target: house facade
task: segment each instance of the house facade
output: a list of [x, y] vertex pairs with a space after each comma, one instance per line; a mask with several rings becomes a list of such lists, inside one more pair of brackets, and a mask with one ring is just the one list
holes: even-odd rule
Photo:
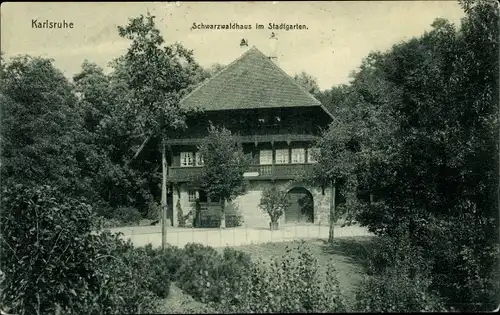
[[188, 108], [202, 108], [203, 112], [187, 120], [187, 130], [169, 136], [168, 176], [169, 188], [168, 192], [169, 216], [173, 225], [178, 225], [178, 209], [180, 205], [183, 214], [194, 213], [197, 200], [203, 206], [202, 211], [210, 212], [211, 208], [219, 209], [218, 201], [209, 199], [202, 187], [198, 187], [193, 179], [203, 171], [203, 157], [198, 154], [198, 146], [208, 134], [209, 125], [223, 126], [231, 131], [242, 145], [244, 152], [252, 157], [252, 163], [245, 175], [249, 182], [247, 192], [231, 201], [227, 214], [232, 215], [237, 211], [243, 218], [243, 225], [250, 227], [269, 227], [269, 217], [258, 208], [263, 189], [275, 185], [287, 191], [291, 201], [291, 205], [282, 218], [280, 224], [310, 223], [319, 224], [328, 222], [330, 195], [319, 187], [314, 187], [299, 180], [299, 175], [311, 170], [315, 161], [314, 141], [332, 120], [331, 116], [318, 100], [308, 93], [283, 71], [271, 59], [253, 46], [241, 56], [211, 78], [205, 81], [181, 101], [181, 106]]

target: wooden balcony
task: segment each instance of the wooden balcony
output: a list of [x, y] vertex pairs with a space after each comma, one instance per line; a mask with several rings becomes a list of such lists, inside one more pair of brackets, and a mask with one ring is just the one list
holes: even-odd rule
[[[287, 142], [300, 141], [311, 142], [317, 140], [317, 136], [310, 134], [289, 133], [291, 134], [286, 134], [248, 135], [243, 135], [235, 136], [237, 140], [241, 143], [252, 143], [275, 142]], [[176, 139], [167, 139], [167, 144], [172, 145], [196, 145], [201, 144], [204, 138], [178, 138]]]
[[[303, 174], [312, 171], [313, 164], [307, 164], [284, 164], [262, 165], [251, 165], [244, 176], [249, 180], [263, 180], [276, 179], [289, 180], [294, 179]], [[196, 180], [203, 173], [203, 167], [169, 167], [168, 179], [173, 182], [184, 182]]]

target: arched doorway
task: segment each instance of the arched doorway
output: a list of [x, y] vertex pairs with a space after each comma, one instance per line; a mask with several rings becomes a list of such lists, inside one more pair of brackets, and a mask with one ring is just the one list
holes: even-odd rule
[[285, 223], [314, 223], [314, 210], [313, 197], [311, 193], [306, 189], [302, 187], [296, 187], [289, 190], [287, 194], [289, 198], [290, 204], [287, 208], [284, 215], [285, 219]]

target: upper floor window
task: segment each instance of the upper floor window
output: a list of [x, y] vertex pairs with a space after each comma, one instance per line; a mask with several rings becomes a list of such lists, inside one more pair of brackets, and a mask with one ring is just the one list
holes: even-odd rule
[[188, 200], [189, 202], [193, 202], [196, 201], [197, 197], [197, 191], [195, 190], [189, 190], [188, 193]]
[[203, 166], [204, 164], [203, 156], [198, 152], [195, 153], [196, 166]]
[[264, 165], [268, 164], [272, 164], [272, 150], [261, 150], [259, 156], [259, 163]]
[[259, 118], [258, 121], [260, 124], [264, 124], [265, 122], [265, 118]]
[[195, 165], [194, 164], [194, 156], [193, 152], [181, 152], [180, 155], [180, 161], [181, 166], [186, 167]]
[[276, 164], [284, 164], [289, 163], [289, 150], [287, 149], [279, 149], [277, 150], [276, 151]]
[[301, 148], [296, 148], [292, 149], [292, 163], [305, 163], [305, 149]]
[[308, 162], [311, 163], [317, 163], [317, 159], [319, 155], [319, 149], [317, 148], [309, 148], [308, 151]]

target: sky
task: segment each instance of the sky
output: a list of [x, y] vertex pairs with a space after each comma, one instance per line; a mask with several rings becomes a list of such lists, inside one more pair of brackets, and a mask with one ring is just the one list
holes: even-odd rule
[[[241, 39], [246, 39], [250, 47], [255, 46], [264, 53], [269, 54], [271, 31], [277, 35], [276, 48], [279, 66], [290, 75], [304, 71], [315, 77], [321, 89], [349, 82], [349, 74], [359, 66], [363, 58], [373, 51], [386, 51], [393, 45], [424, 33], [436, 18], [445, 18], [457, 25], [464, 14], [457, 1], [379, 1], [279, 2], [133, 2], [117, 3], [107, 2], [93, 3], [89, 2], [1, 3], [1, 49], [6, 58], [22, 54], [53, 58], [55, 66], [69, 78], [80, 71], [82, 62], [86, 59], [97, 64], [107, 70], [110, 61], [126, 52], [131, 41], [120, 38], [116, 27], [126, 25], [129, 19], [149, 12], [156, 17], [156, 23], [167, 44], [179, 42], [193, 51], [197, 62], [206, 68], [215, 63], [227, 65], [242, 54], [246, 48], [239, 47]], [[192, 29], [192, 23], [252, 25], [252, 30], [202, 29]], [[73, 23], [73, 28], [51, 29], [33, 27], [33, 19], [38, 22], [49, 21]], [[269, 23], [304, 24], [308, 29], [296, 30], [271, 30], [267, 28]], [[264, 29], [256, 29], [256, 23], [264, 25]]]

